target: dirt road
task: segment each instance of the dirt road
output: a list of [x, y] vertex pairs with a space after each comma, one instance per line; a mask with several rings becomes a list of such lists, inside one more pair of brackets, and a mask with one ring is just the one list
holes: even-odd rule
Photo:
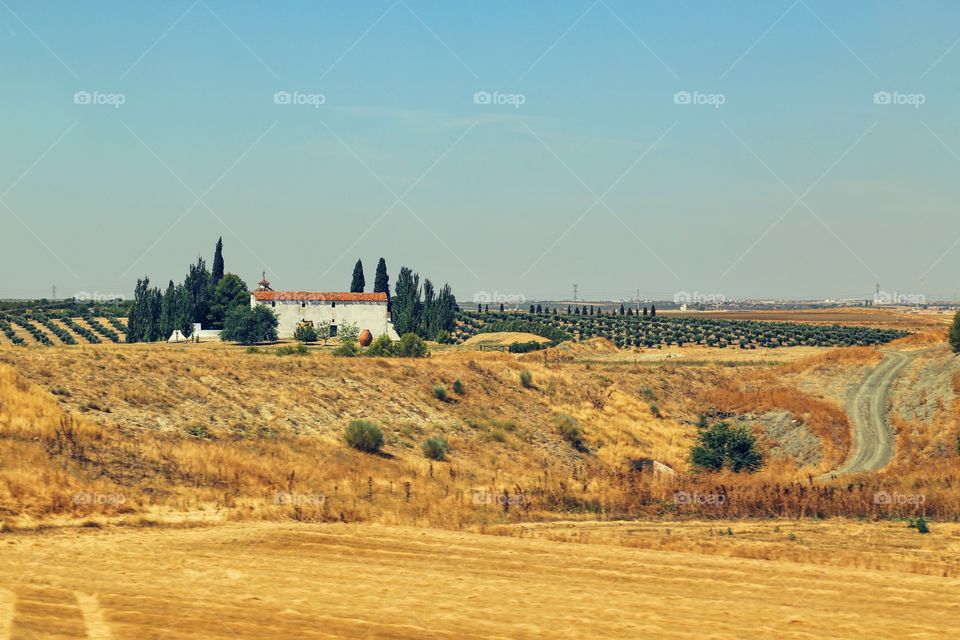
[[907, 352], [890, 350], [884, 352], [883, 361], [867, 373], [861, 382], [850, 390], [847, 397], [846, 408], [853, 431], [853, 448], [845, 463], [839, 468], [818, 478], [824, 480], [850, 473], [877, 471], [886, 466], [893, 457], [895, 449], [895, 439], [888, 415], [890, 406], [889, 399], [890, 389], [900, 373], [921, 351]]
[[960, 612], [960, 579], [782, 561], [719, 557], [702, 554], [374, 525], [244, 523], [197, 529], [115, 529], [0, 535], [0, 639], [75, 638], [119, 639], [284, 638], [815, 638], [945, 638], [951, 636]]

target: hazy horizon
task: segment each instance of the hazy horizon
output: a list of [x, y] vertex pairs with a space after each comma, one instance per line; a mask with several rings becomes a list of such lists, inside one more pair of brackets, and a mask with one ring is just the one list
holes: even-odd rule
[[0, 250], [5, 274], [0, 299], [78, 295], [131, 295], [137, 278], [146, 275], [159, 286], [181, 278], [199, 254], [211, 261], [217, 237], [224, 239], [227, 269], [254, 285], [264, 270], [277, 289], [334, 290], [347, 288], [354, 261], [362, 257], [370, 284], [378, 257], [386, 257], [392, 284], [402, 264], [453, 289], [464, 304], [481, 292], [567, 300], [576, 282], [581, 299], [669, 299], [681, 291], [734, 298], [870, 298], [878, 281], [884, 291], [960, 300], [960, 216], [956, 216], [960, 146], [955, 119], [960, 86], [952, 76], [960, 64], [960, 6], [948, 3], [782, 1], [700, 5], [593, 0], [547, 3], [386, 1], [354, 4], [288, 2], [238, 5], [220, 0], [190, 0], [150, 4], [1, 1], [0, 5], [4, 138], [0, 150]]

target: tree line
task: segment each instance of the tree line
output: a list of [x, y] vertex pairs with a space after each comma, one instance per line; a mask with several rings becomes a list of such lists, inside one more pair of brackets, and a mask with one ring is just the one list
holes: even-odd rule
[[194, 324], [222, 330], [227, 315], [237, 307], [249, 306], [249, 290], [247, 284], [237, 275], [224, 272], [223, 243], [220, 237], [215, 248], [212, 269], [208, 269], [204, 257], [198, 257], [197, 262], [190, 265], [183, 281], [179, 283], [170, 280], [164, 291], [157, 287], [151, 287], [149, 276], [138, 279], [128, 319], [127, 342], [152, 342], [166, 339], [178, 330], [186, 337], [191, 337]]
[[[394, 296], [390, 297], [390, 284], [385, 260], [381, 257], [377, 265], [374, 282], [373, 293], [387, 293], [390, 316], [395, 329], [400, 336], [411, 332], [423, 339], [444, 342], [449, 341], [450, 333], [455, 327], [458, 308], [456, 300], [449, 283], [437, 290], [429, 278], [424, 278], [422, 285], [420, 275], [403, 265], [396, 280]], [[356, 293], [365, 292], [365, 279], [362, 261], [358, 259], [353, 271], [350, 291]]]

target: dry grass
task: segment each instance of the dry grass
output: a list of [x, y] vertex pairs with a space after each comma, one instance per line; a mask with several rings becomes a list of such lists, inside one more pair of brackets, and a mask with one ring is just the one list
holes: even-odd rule
[[[960, 474], [951, 469], [902, 482], [893, 475], [839, 487], [813, 486], [808, 477], [818, 470], [777, 464], [754, 476], [688, 476], [687, 455], [699, 413], [713, 409], [743, 413], [779, 408], [806, 422], [824, 441], [827, 460], [841, 460], [849, 439], [846, 418], [838, 405], [770, 381], [831, 367], [859, 366], [871, 353], [845, 349], [790, 369], [579, 364], [544, 365], [497, 353], [446, 352], [425, 360], [336, 359], [322, 352], [303, 357], [283, 357], [217, 345], [100, 345], [93, 347], [0, 350], [0, 516], [10, 528], [55, 520], [169, 518], [198, 513], [209, 519], [371, 520], [452, 528], [568, 517], [608, 518], [634, 516], [735, 518], [761, 516], [820, 517], [835, 515], [885, 517], [923, 512], [940, 520], [957, 518], [956, 488]], [[383, 457], [349, 450], [341, 436], [348, 421], [361, 418], [379, 422], [387, 438]], [[896, 510], [873, 503], [873, 494], [893, 486], [926, 493], [922, 510]], [[568, 414], [580, 421], [590, 453], [578, 453], [556, 432], [556, 415]], [[629, 459], [651, 456], [679, 470], [679, 477], [658, 479], [627, 471]], [[723, 492], [727, 498], [722, 510], [675, 503], [675, 491]], [[420, 442], [431, 436], [442, 436], [451, 444], [449, 463], [431, 463], [420, 453]], [[455, 378], [463, 381], [466, 393], [441, 403], [430, 392], [437, 382], [450, 388]], [[518, 378], [521, 368], [533, 372], [533, 388], [523, 389]]]

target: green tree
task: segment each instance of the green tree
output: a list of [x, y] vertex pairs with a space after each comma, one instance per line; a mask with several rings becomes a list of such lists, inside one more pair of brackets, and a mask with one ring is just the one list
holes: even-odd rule
[[949, 334], [949, 342], [955, 353], [960, 353], [960, 311], [958, 311], [952, 323]]
[[147, 293], [149, 288], [149, 277], [138, 278], [134, 293], [134, 300], [128, 315], [128, 324], [126, 336], [127, 343], [135, 343], [144, 341], [145, 331], [145, 318]]
[[307, 324], [298, 325], [294, 333], [294, 340], [298, 342], [316, 342], [318, 338], [316, 331], [313, 327]]
[[238, 276], [232, 273], [223, 275], [214, 287], [211, 298], [211, 303], [207, 321], [210, 327], [222, 330], [227, 313], [232, 309], [240, 306], [250, 306], [250, 294], [247, 284]]
[[211, 282], [211, 286], [215, 287], [224, 276], [224, 261], [222, 252], [223, 248], [222, 237], [220, 237], [216, 245], [214, 257], [212, 265]]
[[188, 273], [184, 281], [184, 287], [186, 291], [186, 314], [190, 323], [203, 323], [207, 321], [211, 304], [211, 277], [204, 260], [201, 256], [194, 265], [190, 265]]
[[236, 342], [247, 345], [263, 342], [271, 342], [277, 340], [278, 318], [272, 310], [262, 305], [258, 305], [252, 309], [248, 306], [235, 307], [228, 312], [221, 335], [221, 340]]
[[178, 327], [176, 323], [178, 304], [176, 285], [171, 279], [162, 300], [161, 305], [160, 322], [159, 324], [161, 337], [169, 338]]
[[387, 271], [387, 266], [384, 258], [381, 257], [377, 265], [375, 275], [374, 286], [373, 291], [376, 293], [385, 293], [389, 296], [390, 291], [389, 282], [389, 277]]
[[340, 344], [352, 343], [356, 343], [360, 333], [360, 330], [357, 324], [353, 323], [344, 323], [338, 327], [337, 336], [339, 340]]
[[757, 450], [755, 437], [746, 426], [731, 427], [728, 422], [719, 422], [709, 426], [702, 422], [698, 427], [697, 444], [691, 448], [690, 457], [693, 465], [707, 471], [719, 471], [726, 467], [737, 473], [744, 471], [752, 472], [760, 469], [764, 463], [762, 454]]
[[352, 280], [350, 288], [350, 292], [357, 293], [363, 292], [365, 287], [365, 280], [363, 270], [362, 262], [359, 258], [353, 270]]
[[344, 434], [345, 439], [350, 446], [358, 450], [370, 453], [376, 452], [380, 450], [384, 443], [384, 437], [382, 432], [377, 425], [369, 421], [361, 420], [354, 420], [347, 427]]
[[403, 334], [416, 331], [419, 325], [420, 299], [421, 292], [419, 282], [419, 275], [414, 273], [408, 267], [401, 267], [395, 286], [396, 295], [394, 304], [392, 306], [392, 321], [398, 333]]

